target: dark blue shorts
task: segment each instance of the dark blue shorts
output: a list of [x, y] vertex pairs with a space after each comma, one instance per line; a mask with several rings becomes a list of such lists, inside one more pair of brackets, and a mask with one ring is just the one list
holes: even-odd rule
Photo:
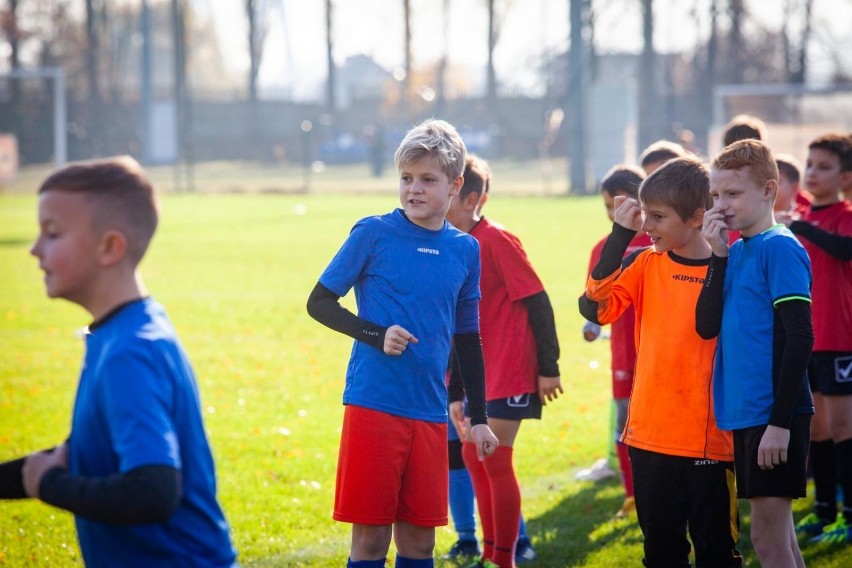
[[827, 352], [812, 352], [808, 367], [808, 374], [812, 392], [824, 395], [852, 395], [852, 352]]
[[[509, 420], [541, 419], [542, 411], [542, 404], [537, 393], [525, 393], [520, 395], [499, 399], [487, 401], [487, 414], [489, 418], [495, 418]], [[465, 415], [469, 416], [467, 406], [465, 406]]]
[[811, 415], [795, 415], [790, 428], [790, 438], [787, 455], [787, 462], [768, 470], [760, 469], [757, 462], [758, 448], [767, 425], [742, 429], [733, 431], [737, 492], [738, 498], [747, 499], [755, 497], [776, 497], [801, 498], [806, 496], [806, 465], [809, 447]]

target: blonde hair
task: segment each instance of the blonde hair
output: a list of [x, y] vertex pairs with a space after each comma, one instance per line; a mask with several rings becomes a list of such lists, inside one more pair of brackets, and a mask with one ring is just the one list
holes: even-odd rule
[[467, 153], [465, 145], [461, 137], [453, 126], [446, 121], [435, 119], [429, 119], [412, 128], [406, 135], [395, 152], [394, 161], [398, 170], [413, 163], [426, 159], [431, 160], [441, 168], [451, 181], [463, 175]]
[[779, 176], [777, 163], [769, 147], [764, 143], [755, 139], [745, 139], [733, 143], [727, 146], [715, 156], [712, 162], [712, 168], [716, 170], [739, 170], [748, 167], [748, 173], [757, 184], [762, 187], [770, 180], [778, 182]]

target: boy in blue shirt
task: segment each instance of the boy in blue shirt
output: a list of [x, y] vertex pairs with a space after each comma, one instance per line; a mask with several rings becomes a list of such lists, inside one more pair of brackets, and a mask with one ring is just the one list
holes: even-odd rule
[[205, 433], [197, 388], [191, 366], [162, 307], [148, 296], [136, 271], [159, 221], [152, 188], [139, 164], [127, 157], [71, 164], [48, 177], [39, 190], [39, 235], [30, 252], [38, 258], [48, 297], [69, 299], [87, 310], [95, 319], [86, 332], [86, 354], [78, 388], [69, 439], [56, 448], [0, 465], [0, 498], [35, 498], [74, 513], [82, 556], [87, 566], [121, 566], [228, 567], [237, 563], [228, 525], [217, 501], [214, 462]]
[[[766, 144], [749, 138], [729, 145], [713, 159], [709, 187], [715, 205], [704, 214], [703, 233], [713, 252], [696, 310], [696, 329], [705, 340], [719, 335], [713, 379], [713, 394], [717, 422], [720, 428], [733, 431], [737, 494], [751, 503], [751, 538], [761, 565], [776, 567], [803, 567], [804, 563], [796, 538], [792, 515], [792, 499], [805, 496], [809, 430], [814, 407], [806, 372], [814, 338], [811, 316], [811, 268], [807, 252], [790, 231], [775, 221], [773, 210], [778, 178], [777, 164]], [[742, 237], [728, 247], [728, 231], [739, 230]]]
[[[395, 153], [402, 209], [360, 220], [321, 276], [306, 305], [310, 315], [320, 322], [355, 339], [347, 371], [343, 399], [345, 409], [338, 464], [334, 519], [354, 524], [348, 566], [358, 568], [383, 567], [392, 536], [398, 551], [396, 567], [432, 567], [436, 526], [447, 525], [447, 395], [444, 375], [451, 348], [456, 351], [471, 409], [472, 435], [481, 460], [492, 453], [499, 442], [487, 426], [484, 386], [484, 366], [479, 333], [479, 249], [476, 239], [452, 227], [445, 219], [450, 202], [462, 187], [466, 148], [453, 126], [441, 120], [429, 120], [410, 130]], [[341, 306], [339, 299], [354, 287], [358, 316]]]

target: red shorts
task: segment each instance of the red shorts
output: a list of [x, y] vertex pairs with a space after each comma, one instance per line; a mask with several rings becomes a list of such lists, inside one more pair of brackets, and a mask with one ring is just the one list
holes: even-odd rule
[[369, 525], [389, 525], [399, 520], [418, 526], [431, 527], [447, 525], [448, 521], [448, 486], [447, 423], [434, 423], [400, 417], [354, 405], [347, 405], [345, 409], [338, 463], [335, 502], [333, 518], [339, 521]]
[[612, 385], [613, 397], [614, 399], [625, 398], [629, 398], [631, 394], [633, 385], [634, 371], [618, 370], [612, 369]]

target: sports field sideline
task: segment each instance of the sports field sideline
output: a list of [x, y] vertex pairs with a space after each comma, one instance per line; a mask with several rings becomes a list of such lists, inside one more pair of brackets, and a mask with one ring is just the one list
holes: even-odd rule
[[[303, 306], [317, 277], [358, 217], [387, 211], [397, 205], [393, 171], [376, 181], [366, 175], [366, 166], [311, 172], [308, 193], [301, 168], [233, 171], [225, 164], [195, 170], [198, 193], [164, 193], [161, 227], [141, 271], [149, 291], [166, 306], [195, 366], [219, 476], [219, 492], [244, 566], [342, 566], [346, 560], [349, 526], [331, 521], [336, 454], [342, 411], [340, 400], [350, 341], [327, 330], [308, 317]], [[557, 164], [551, 171], [534, 164], [495, 165], [495, 182], [485, 215], [503, 223], [521, 238], [553, 301], [562, 351], [561, 366], [566, 395], [545, 409], [543, 421], [525, 423], [515, 448], [528, 529], [540, 559], [534, 566], [640, 566], [642, 536], [634, 519], [610, 520], [623, 499], [616, 479], [594, 485], [574, 481], [574, 472], [602, 456], [607, 448], [610, 390], [607, 343], [584, 343], [575, 300], [582, 290], [590, 248], [609, 228], [598, 196], [555, 196], [565, 185], [564, 169]], [[88, 322], [86, 313], [67, 302], [46, 300], [36, 262], [27, 252], [36, 231], [34, 190], [47, 169], [25, 170], [16, 184], [0, 193], [0, 461], [54, 445], [66, 436], [83, 346], [76, 331]], [[80, 564], [71, 515], [35, 502], [1, 502], [0, 507], [0, 566], [72, 566]], [[840, 567], [848, 565], [848, 548], [802, 547], [808, 566]], [[748, 540], [747, 508], [742, 507], [744, 537], [741, 546], [750, 565], [757, 565]], [[437, 531], [436, 554], [445, 551], [455, 539], [448, 527]], [[153, 171], [155, 181], [168, 189], [175, 172], [165, 169]], [[797, 519], [809, 509], [807, 501], [795, 505]]]

